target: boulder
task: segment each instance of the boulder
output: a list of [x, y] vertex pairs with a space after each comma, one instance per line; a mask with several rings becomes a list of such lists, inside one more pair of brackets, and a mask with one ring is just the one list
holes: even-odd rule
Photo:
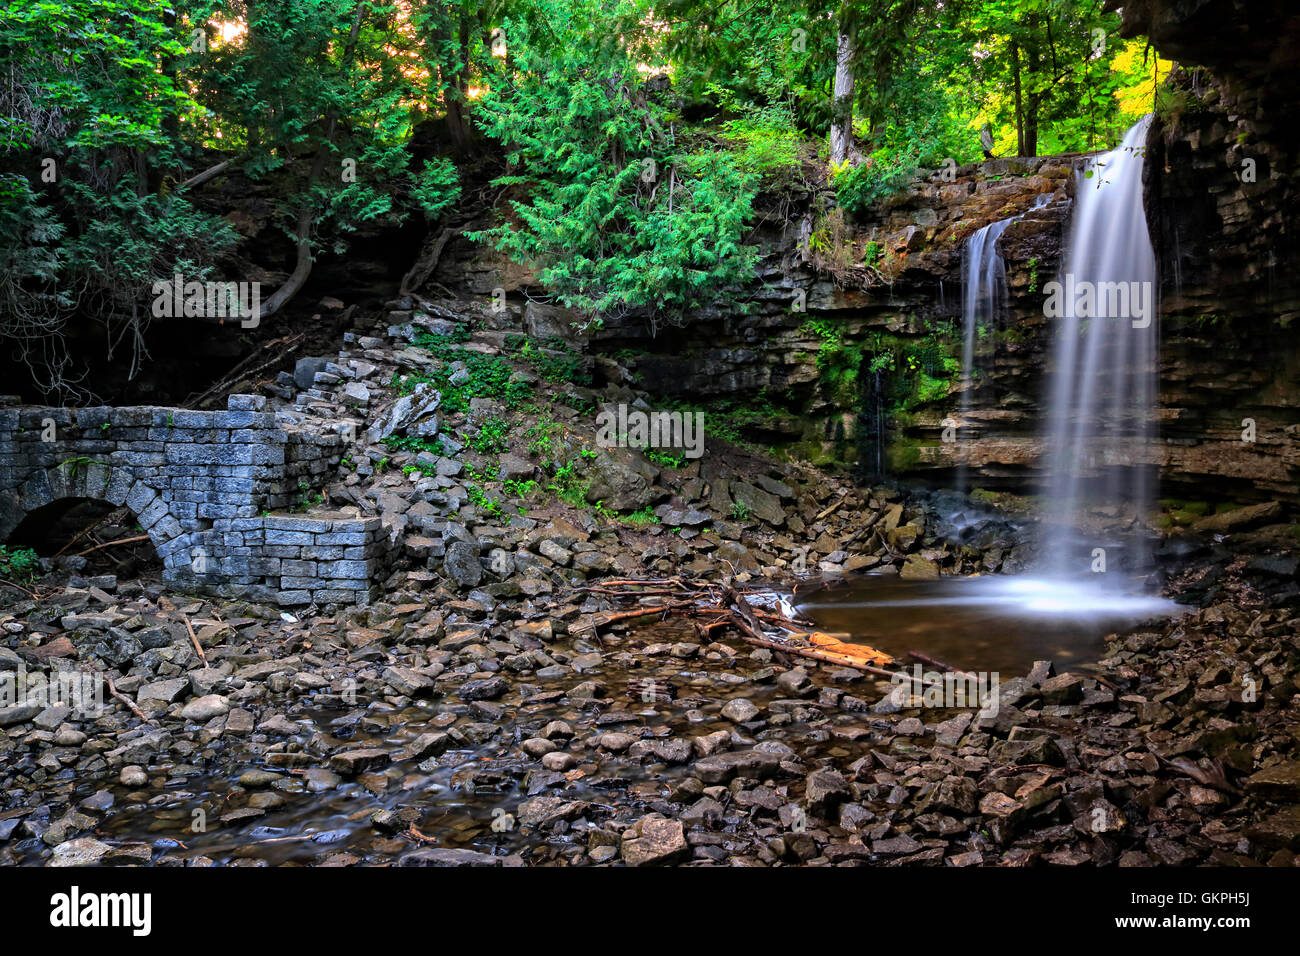
[[631, 866], [661, 865], [675, 862], [689, 853], [689, 846], [686, 840], [681, 821], [665, 818], [657, 814], [650, 814], [640, 819], [623, 833], [620, 850], [624, 862]]

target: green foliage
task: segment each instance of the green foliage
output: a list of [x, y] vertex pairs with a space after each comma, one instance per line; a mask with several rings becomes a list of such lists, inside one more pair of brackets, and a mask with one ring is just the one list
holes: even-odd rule
[[504, 489], [513, 496], [522, 499], [528, 498], [538, 487], [538, 481], [531, 479], [507, 479], [503, 484]]
[[495, 181], [512, 188], [511, 219], [477, 236], [537, 271], [539, 280], [563, 302], [598, 323], [604, 314], [642, 307], [654, 309], [656, 318], [683, 321], [689, 310], [713, 299], [724, 286], [751, 277], [756, 250], [743, 244], [743, 228], [750, 217], [756, 177], [740, 168], [734, 155], [678, 130], [669, 109], [643, 90], [636, 59], [628, 48], [608, 42], [618, 23], [648, 9], [637, 0], [622, 0], [610, 10], [595, 0], [552, 0], [547, 32], [521, 27], [512, 33], [511, 52], [517, 71], [482, 98], [477, 115], [483, 130], [504, 144], [513, 172]]
[[443, 157], [437, 157], [425, 161], [421, 171], [414, 179], [411, 190], [412, 196], [428, 219], [435, 220], [460, 199], [461, 191], [458, 172], [453, 162]]
[[882, 148], [871, 155], [867, 162], [855, 167], [849, 167], [837, 173], [834, 179], [837, 199], [844, 208], [853, 213], [859, 213], [875, 202], [904, 190], [916, 175], [917, 163], [915, 155], [901, 154], [888, 148]]
[[591, 384], [591, 376], [586, 370], [582, 357], [576, 353], [568, 343], [554, 336], [539, 344], [528, 336], [514, 333], [506, 337], [505, 345], [515, 356], [528, 364], [548, 381], [586, 386]]
[[589, 484], [581, 479], [577, 460], [572, 460], [561, 465], [556, 469], [553, 482], [548, 486], [548, 490], [554, 493], [558, 498], [575, 507], [581, 507], [584, 503]]
[[641, 453], [647, 460], [662, 467], [673, 469], [680, 469], [685, 467], [687, 463], [684, 455], [676, 455], [650, 448], [644, 448]]
[[470, 502], [478, 509], [489, 515], [498, 517], [504, 513], [501, 504], [489, 496], [479, 484], [467, 484], [466, 491]]
[[438, 456], [444, 456], [446, 451], [441, 437], [430, 438], [419, 436], [408, 436], [390, 435], [381, 441], [388, 449], [418, 453], [423, 452]]
[[312, 488], [306, 477], [298, 477], [298, 490], [292, 510], [296, 512], [304, 512], [315, 506], [323, 503], [325, 499], [324, 495]]
[[25, 584], [33, 580], [39, 571], [39, 558], [36, 552], [28, 547], [11, 548], [0, 544], [0, 578], [16, 583]]
[[550, 461], [556, 457], [560, 446], [559, 439], [563, 432], [563, 426], [552, 420], [544, 420], [538, 422], [529, 428], [525, 436], [529, 441], [529, 452], [542, 459], [544, 467], [549, 467]]
[[785, 101], [747, 107], [743, 116], [726, 121], [722, 126], [722, 138], [737, 148], [736, 164], [741, 170], [760, 176], [765, 187], [769, 189], [792, 185], [797, 179], [802, 167], [801, 152], [806, 140], [796, 126], [792, 108]]
[[65, 327], [79, 313], [97, 317], [105, 326], [110, 346], [125, 343], [133, 373], [145, 355], [143, 338], [153, 283], [180, 270], [189, 279], [206, 279], [217, 257], [234, 242], [235, 232], [221, 219], [196, 211], [186, 198], [164, 189], [164, 176], [185, 161], [181, 124], [202, 115], [201, 107], [173, 68], [186, 50], [150, 0], [71, 0], [9, 4], [0, 11], [0, 75], [6, 76], [6, 92], [0, 95], [0, 334], [32, 372], [36, 385], [48, 394], [69, 398], [86, 394], [70, 373]]
[[622, 518], [623, 522], [637, 528], [642, 528], [652, 525], [659, 524], [661, 519], [653, 513], [651, 506], [647, 505], [642, 509], [630, 513]]
[[[492, 398], [511, 410], [523, 406], [532, 396], [532, 387], [525, 381], [514, 379], [514, 368], [503, 358], [459, 347], [458, 343], [468, 338], [468, 330], [463, 330], [451, 335], [424, 334], [417, 338], [416, 345], [429, 351], [441, 360], [440, 367], [428, 374], [395, 375], [390, 384], [402, 394], [410, 394], [419, 383], [432, 383], [442, 394], [441, 407], [448, 412], [467, 412], [471, 399], [477, 397]], [[452, 379], [458, 370], [452, 366], [459, 362], [467, 373], [463, 381], [453, 384]]]
[[499, 418], [490, 418], [481, 425], [478, 434], [471, 438], [469, 444], [475, 450], [485, 454], [504, 452], [508, 447], [509, 422]]

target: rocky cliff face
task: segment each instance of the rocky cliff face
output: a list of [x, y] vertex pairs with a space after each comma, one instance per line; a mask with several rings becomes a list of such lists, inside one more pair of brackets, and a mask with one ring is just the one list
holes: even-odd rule
[[541, 293], [530, 274], [465, 241], [450, 244], [434, 279], [459, 295], [485, 302], [498, 287], [506, 292], [506, 310], [483, 318], [505, 331], [525, 331], [539, 339], [561, 337], [593, 356], [598, 378], [635, 384], [670, 401], [701, 402], [751, 440], [868, 474], [951, 470], [940, 439], [941, 423], [958, 402], [962, 258], [965, 239], [982, 227], [1003, 218], [1020, 217], [1003, 235], [1011, 297], [1009, 312], [980, 350], [995, 371], [981, 382], [965, 438], [985, 437], [975, 454], [989, 474], [1015, 478], [1033, 463], [1044, 324], [1039, 286], [1057, 271], [1062, 227], [1069, 208], [1070, 174], [1078, 156], [997, 160], [930, 175], [858, 221], [847, 222], [820, 197], [804, 197], [793, 213], [761, 222], [754, 234], [762, 253], [754, 284], [730, 291], [684, 326], [653, 329], [644, 315], [631, 314], [580, 335], [572, 333], [568, 312], [532, 298]]
[[1294, 229], [1300, 196], [1294, 170], [1300, 157], [1300, 117], [1294, 93], [1300, 73], [1300, 11], [1284, 0], [1181, 0], [1149, 0], [1124, 5], [1124, 32], [1147, 34], [1162, 54], [1185, 64], [1164, 90], [1165, 106], [1151, 126], [1145, 175], [1147, 211], [1160, 268], [1164, 341], [1161, 375], [1162, 438], [1160, 462], [1167, 485], [1192, 497], [1195, 488], [1242, 499], [1300, 496], [1300, 341], [1293, 324], [1300, 312], [1300, 246]]

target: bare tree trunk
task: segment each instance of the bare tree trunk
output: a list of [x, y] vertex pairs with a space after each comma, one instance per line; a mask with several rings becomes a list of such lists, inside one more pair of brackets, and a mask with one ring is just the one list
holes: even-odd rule
[[849, 157], [853, 142], [853, 108], [855, 79], [853, 65], [855, 46], [854, 30], [842, 22], [838, 38], [832, 104], [832, 118], [830, 130], [830, 160], [832, 164], [842, 164]]
[[311, 227], [314, 217], [310, 208], [304, 208], [300, 214], [296, 230], [297, 252], [295, 267], [289, 278], [260, 306], [259, 319], [275, 314], [300, 291], [310, 274], [313, 263], [310, 244]]
[[1017, 134], [1017, 156], [1025, 156], [1025, 133], [1022, 108], [1022, 97], [1019, 50], [1018, 44], [1012, 43], [1011, 52], [1013, 67], [1015, 118]]

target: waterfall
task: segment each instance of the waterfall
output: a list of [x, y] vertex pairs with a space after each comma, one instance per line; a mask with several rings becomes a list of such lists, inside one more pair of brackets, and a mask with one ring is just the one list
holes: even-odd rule
[[[1156, 384], [1156, 264], [1143, 208], [1142, 173], [1149, 115], [1130, 129], [1119, 148], [1092, 159], [1077, 180], [1073, 219], [1058, 281], [1046, 285], [1044, 315], [1058, 326], [1046, 400], [1044, 568], [1050, 575], [1067, 577], [1134, 566], [1125, 553], [1136, 543], [1130, 536], [1104, 537], [1089, 528], [1088, 511], [1093, 504], [1105, 504], [1142, 522], [1152, 507], [1151, 452]], [[1114, 583], [1118, 576], [1102, 574], [1098, 583]]]
[[[963, 338], [959, 429], [967, 427], [974, 389], [974, 353], [979, 327], [991, 327], [1006, 303], [1006, 278], [1003, 259], [996, 249], [996, 242], [1014, 219], [1009, 218], [986, 225], [968, 238], [963, 248], [962, 295]], [[959, 458], [955, 489], [961, 494], [967, 493], [968, 472], [967, 455], [964, 449]], [[968, 442], [963, 449], [971, 447]]]
[[[1006, 228], [1021, 217], [1015, 216], [986, 225], [968, 238], [963, 247], [962, 294], [963, 344], [959, 429], [967, 425], [975, 387], [974, 354], [980, 328], [994, 329], [1007, 304], [1007, 286], [1004, 262], [996, 245]], [[969, 493], [967, 456], [964, 452], [959, 459], [955, 489], [961, 494]], [[1031, 209], [1038, 209], [1052, 200], [1051, 192], [1036, 196]]]

